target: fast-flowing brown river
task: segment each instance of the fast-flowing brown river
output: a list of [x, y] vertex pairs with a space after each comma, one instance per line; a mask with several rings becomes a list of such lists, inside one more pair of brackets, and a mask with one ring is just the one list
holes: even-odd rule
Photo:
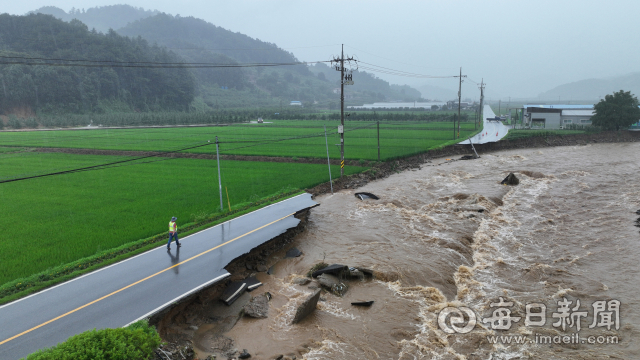
[[[294, 245], [304, 253], [302, 257], [277, 261], [274, 275], [258, 274], [265, 285], [255, 292], [272, 294], [269, 319], [242, 318], [227, 335], [235, 340], [238, 349], [248, 348], [255, 359], [270, 359], [281, 353], [311, 359], [640, 359], [640, 232], [634, 226], [640, 204], [640, 142], [505, 151], [487, 154], [476, 160], [448, 162], [440, 158], [415, 171], [404, 172], [357, 189], [316, 198], [321, 205], [311, 211], [309, 229], [297, 237]], [[298, 324], [291, 324], [296, 306], [313, 291], [306, 285], [295, 285], [292, 281], [324, 258], [325, 262], [376, 269], [376, 279], [348, 282], [349, 288], [343, 298], [326, 292], [314, 313]], [[521, 181], [516, 187], [499, 184], [512, 171]], [[363, 190], [377, 195], [381, 200], [360, 200], [353, 195]], [[351, 301], [376, 301], [370, 308], [351, 306]], [[476, 327], [466, 325], [476, 317]]]

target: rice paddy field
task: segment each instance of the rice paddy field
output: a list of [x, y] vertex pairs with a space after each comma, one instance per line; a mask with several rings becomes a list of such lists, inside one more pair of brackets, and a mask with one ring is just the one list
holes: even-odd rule
[[[46, 270], [50, 267], [67, 263], [128, 242], [165, 232], [170, 216], [178, 216], [179, 223], [191, 222], [195, 218], [220, 212], [216, 161], [189, 159], [166, 159], [161, 161], [66, 174], [0, 184], [0, 197], [3, 209], [0, 221], [4, 235], [0, 247], [0, 285], [8, 281]], [[248, 202], [289, 189], [304, 189], [329, 180], [327, 165], [254, 162], [244, 161], [222, 161], [221, 166], [224, 206]], [[84, 166], [114, 160], [109, 156], [27, 152], [0, 155], [0, 167], [3, 176], [14, 176], [20, 174], [38, 174], [55, 169]], [[363, 171], [365, 167], [347, 167], [347, 174]], [[333, 175], [339, 174], [339, 167], [332, 167]]]
[[[215, 136], [219, 137], [221, 154], [267, 156], [322, 158], [326, 157], [326, 147], [323, 126], [327, 127], [327, 136], [330, 157], [334, 159], [340, 158], [339, 146], [340, 139], [337, 129], [339, 122], [333, 121], [312, 121], [277, 121], [265, 124], [237, 124], [228, 126], [161, 128], [73, 130], [47, 131], [4, 132], [0, 137], [0, 146], [39, 147], [55, 147], [96, 149], [150, 151], [174, 151], [200, 145], [212, 144], [184, 151], [196, 153], [215, 153]], [[414, 154], [439, 146], [448, 141], [453, 140], [453, 123], [441, 122], [385, 122], [380, 124], [380, 136], [381, 160]], [[345, 158], [356, 160], [377, 160], [377, 128], [375, 122], [348, 122], [345, 126]], [[476, 132], [473, 122], [462, 123], [459, 137], [463, 139]]]
[[[221, 214], [216, 160], [205, 159], [157, 157], [139, 158], [128, 156], [77, 154], [32, 151], [42, 147], [63, 148], [146, 151], [184, 151], [209, 154], [215, 153], [215, 137], [219, 136], [221, 154], [271, 156], [298, 158], [326, 158], [325, 125], [331, 158], [339, 159], [337, 121], [275, 121], [267, 124], [236, 124], [231, 126], [73, 130], [0, 132], [0, 199], [3, 211], [0, 221], [4, 236], [0, 244], [0, 286], [134, 241], [165, 233], [170, 216], [177, 216], [179, 225]], [[292, 190], [309, 188], [329, 180], [328, 166], [302, 163], [221, 160], [221, 177], [225, 210], [262, 199]], [[404, 121], [380, 123], [380, 140], [382, 160], [418, 153], [453, 141], [453, 124], [442, 122], [425, 123]], [[347, 122], [345, 134], [345, 158], [359, 160], [360, 166], [345, 166], [345, 174], [363, 172], [377, 157], [377, 135], [376, 122]], [[475, 132], [473, 123], [463, 123], [460, 137], [465, 138]], [[331, 166], [334, 179], [340, 172], [339, 166]]]

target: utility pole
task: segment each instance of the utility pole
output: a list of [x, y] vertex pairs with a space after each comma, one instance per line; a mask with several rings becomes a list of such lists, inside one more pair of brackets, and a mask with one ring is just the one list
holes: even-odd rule
[[377, 134], [378, 150], [378, 161], [380, 161], [380, 144], [379, 127], [379, 121], [377, 121]]
[[220, 200], [220, 206], [222, 212], [223, 210], [223, 204], [221, 188], [221, 180], [220, 171], [219, 152], [219, 145], [218, 138], [216, 135], [216, 150], [218, 169], [219, 188]]
[[[460, 136], [461, 108], [461, 85], [463, 80], [462, 79], [462, 78], [467, 76], [465, 75], [463, 76], [461, 72], [461, 66], [460, 68], [459, 82], [458, 101], [459, 99], [458, 108], [458, 123], [457, 138], [461, 137]], [[455, 119], [454, 121], [454, 131], [455, 133]], [[455, 134], [454, 134], [454, 139], [455, 137], [456, 139]]]
[[341, 163], [341, 178], [344, 174], [344, 97], [344, 85], [353, 85], [351, 70], [349, 74], [345, 75], [345, 69], [344, 65], [345, 61], [351, 62], [352, 61], [356, 61], [353, 57], [345, 58], [344, 55], [344, 46], [342, 43], [341, 57], [332, 59], [332, 63], [337, 63], [335, 69], [341, 73], [341, 78], [340, 82], [341, 86], [341, 123], [338, 128], [338, 133], [340, 133], [340, 141]]
[[484, 96], [483, 92], [485, 85], [483, 82], [483, 78], [481, 81], [480, 87], [479, 87], [481, 92], [480, 99], [480, 103], [479, 114], [480, 120], [484, 122], [483, 112], [483, 108], [484, 104], [483, 105]]
[[341, 174], [340, 172], [341, 178], [344, 174], [344, 46], [342, 43], [341, 58], [340, 66], [341, 76], [341, 129], [340, 133], [341, 137]]

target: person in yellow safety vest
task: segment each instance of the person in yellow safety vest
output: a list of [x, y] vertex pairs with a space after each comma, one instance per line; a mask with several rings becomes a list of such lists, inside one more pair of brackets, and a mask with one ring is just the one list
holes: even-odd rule
[[169, 240], [167, 244], [167, 248], [168, 252], [170, 249], [170, 245], [173, 238], [175, 238], [175, 241], [178, 248], [182, 246], [179, 242], [177, 232], [177, 226], [176, 221], [177, 219], [174, 215], [169, 223], [169, 233], [170, 235]]

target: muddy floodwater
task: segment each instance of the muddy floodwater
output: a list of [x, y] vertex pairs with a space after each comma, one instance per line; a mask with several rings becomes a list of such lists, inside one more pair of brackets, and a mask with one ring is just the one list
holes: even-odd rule
[[[501, 151], [483, 155], [480, 159], [464, 161], [433, 160], [414, 171], [407, 171], [361, 187], [315, 198], [321, 205], [311, 210], [307, 231], [297, 236], [293, 245], [304, 253], [300, 258], [284, 258], [284, 249], [272, 259], [273, 275], [257, 274], [264, 285], [251, 294], [272, 293], [268, 319], [242, 318], [227, 334], [239, 349], [248, 349], [254, 359], [271, 359], [281, 354], [312, 359], [640, 359], [640, 229], [635, 226], [640, 206], [640, 142]], [[294, 278], [303, 276], [314, 264], [321, 261], [375, 269], [374, 279], [345, 281], [349, 288], [343, 298], [324, 292], [315, 312], [298, 324], [291, 324], [297, 305], [313, 292], [308, 285], [295, 285]], [[521, 180], [517, 187], [499, 184], [511, 171]], [[353, 193], [363, 191], [377, 194], [381, 200], [359, 200]], [[375, 300], [371, 307], [353, 307], [350, 302]], [[476, 317], [476, 326], [466, 326]]]

